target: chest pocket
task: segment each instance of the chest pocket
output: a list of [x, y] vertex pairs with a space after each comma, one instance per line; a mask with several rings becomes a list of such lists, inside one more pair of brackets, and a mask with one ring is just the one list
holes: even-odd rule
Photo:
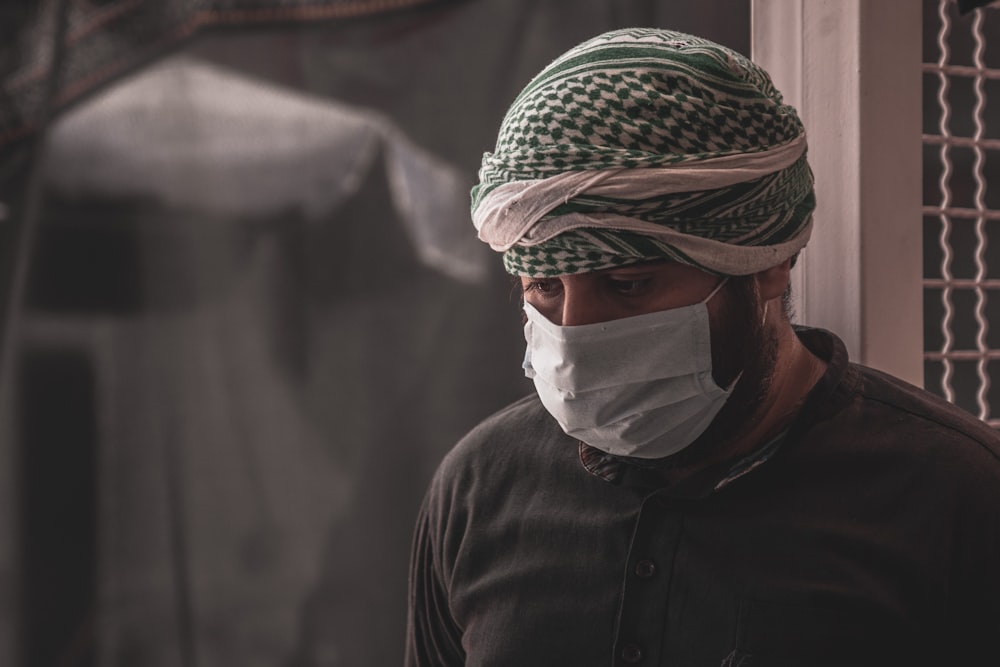
[[916, 658], [914, 642], [900, 631], [900, 622], [865, 608], [828, 608], [754, 600], [743, 603], [739, 613], [735, 650], [722, 662], [722, 667], [854, 667], [921, 664]]

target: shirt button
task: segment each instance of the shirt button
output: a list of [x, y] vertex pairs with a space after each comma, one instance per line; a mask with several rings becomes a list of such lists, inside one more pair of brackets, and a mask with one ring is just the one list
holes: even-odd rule
[[622, 648], [621, 655], [622, 659], [627, 663], [634, 664], [640, 662], [643, 656], [641, 649], [636, 644], [627, 644]]
[[639, 577], [645, 579], [651, 578], [656, 572], [656, 564], [651, 560], [645, 559], [637, 562], [635, 568], [635, 574]]

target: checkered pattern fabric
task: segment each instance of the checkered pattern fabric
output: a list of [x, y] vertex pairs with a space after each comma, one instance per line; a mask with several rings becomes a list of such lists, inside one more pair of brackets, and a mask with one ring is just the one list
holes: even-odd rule
[[[499, 186], [510, 183], [541, 180], [569, 172], [620, 169], [636, 170], [669, 166], [681, 171], [686, 165], [739, 154], [763, 153], [799, 138], [805, 132], [793, 108], [785, 104], [766, 73], [751, 61], [726, 47], [683, 33], [652, 29], [632, 29], [610, 32], [583, 43], [557, 59], [530, 82], [513, 103], [502, 123], [495, 150], [484, 155], [478, 184], [472, 191], [473, 217]], [[695, 261], [678, 244], [615, 229], [609, 217], [624, 216], [668, 227], [680, 233], [737, 246], [784, 244], [806, 231], [814, 205], [812, 176], [804, 154], [789, 166], [758, 178], [719, 188], [706, 181], [706, 189], [637, 198], [580, 193], [546, 211], [540, 220], [570, 215], [593, 217], [594, 227], [567, 231], [540, 243], [523, 240], [504, 252], [506, 270], [519, 275], [548, 276], [589, 271], [662, 256], [714, 271], [711, 258]]]

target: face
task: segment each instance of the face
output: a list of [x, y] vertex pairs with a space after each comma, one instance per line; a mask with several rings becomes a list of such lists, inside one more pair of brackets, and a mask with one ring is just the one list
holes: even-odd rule
[[[590, 324], [692, 305], [706, 299], [720, 282], [720, 277], [689, 266], [667, 261], [657, 261], [586, 273], [548, 278], [521, 278], [524, 300], [555, 324], [566, 326]], [[704, 434], [688, 448], [670, 458], [678, 463], [693, 457], [704, 457], [711, 445], [734, 435], [751, 418], [770, 385], [777, 351], [776, 338], [763, 324], [763, 305], [753, 276], [731, 277], [719, 292], [708, 301], [714, 379], [720, 387], [727, 387], [740, 378], [730, 398]]]
[[668, 261], [656, 261], [585, 273], [549, 278], [521, 278], [524, 299], [553, 323], [563, 326], [574, 326], [607, 321], [686, 306], [704, 300], [719, 283], [721, 278], [692, 267]]

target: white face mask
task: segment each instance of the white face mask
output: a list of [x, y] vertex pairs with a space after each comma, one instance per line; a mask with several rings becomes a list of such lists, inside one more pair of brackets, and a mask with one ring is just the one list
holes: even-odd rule
[[527, 346], [524, 367], [526, 376], [533, 379], [540, 400], [565, 433], [609, 454], [651, 459], [669, 456], [687, 447], [704, 432], [728, 398], [736, 381], [727, 389], [719, 388], [712, 377], [711, 345], [707, 303], [721, 288], [725, 279], [702, 302], [689, 306], [593, 324], [563, 327], [552, 323], [526, 302], [524, 308], [528, 319], [524, 329]]

